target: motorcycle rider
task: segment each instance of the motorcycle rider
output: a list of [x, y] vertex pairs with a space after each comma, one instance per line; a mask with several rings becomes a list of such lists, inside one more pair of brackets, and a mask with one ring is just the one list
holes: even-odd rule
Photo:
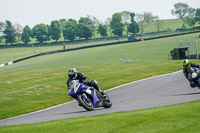
[[192, 88], [196, 87], [196, 86], [193, 80], [191, 79], [189, 79], [188, 75], [191, 67], [195, 67], [200, 69], [200, 65], [195, 63], [191, 63], [188, 59], [184, 59], [182, 63], [183, 63], [183, 73], [186, 78], [186, 80], [187, 78], [190, 83], [190, 85]]
[[79, 80], [79, 82], [85, 84], [89, 86], [92, 86], [103, 95], [105, 94], [104, 91], [101, 90], [97, 83], [97, 81], [93, 80], [89, 81], [89, 78], [84, 75], [83, 73], [77, 72], [78, 71], [74, 68], [70, 68], [72, 69], [69, 69], [68, 74], [69, 80], [68, 78], [67, 83], [68, 89], [70, 89], [69, 82], [72, 80]]

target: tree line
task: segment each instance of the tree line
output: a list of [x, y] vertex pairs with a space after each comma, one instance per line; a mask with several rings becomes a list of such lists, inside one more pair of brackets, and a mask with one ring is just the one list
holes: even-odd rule
[[104, 37], [108, 36], [108, 33], [112, 34], [112, 33], [118, 36], [122, 36], [125, 26], [127, 30], [127, 31], [134, 34], [139, 32], [139, 27], [135, 20], [134, 21], [135, 14], [131, 12], [125, 11], [120, 13], [115, 13], [112, 17], [112, 19], [108, 19], [104, 24], [100, 23], [99, 20], [92, 16], [82, 17], [77, 21], [73, 19], [67, 19], [69, 20], [64, 19], [52, 21], [50, 25], [44, 24], [39, 24], [35, 25], [32, 29], [27, 25], [23, 28], [18, 24], [14, 25], [8, 20], [7, 19], [5, 23], [1, 22], [0, 23], [0, 39], [1, 43], [2, 43], [4, 39], [6, 44], [12, 44], [20, 41], [20, 40], [25, 44], [29, 44], [27, 43], [31, 42], [31, 38], [34, 38], [40, 43], [51, 40], [55, 40], [56, 42], [60, 39], [62, 34], [65, 42], [65, 40], [74, 41], [75, 39], [79, 39], [83, 38], [87, 40], [93, 36], [94, 36], [94, 39], [97, 31], [102, 37]]
[[186, 28], [185, 24], [190, 25], [188, 26], [194, 27], [197, 22], [199, 22], [200, 25], [200, 8], [194, 9], [196, 8], [188, 7], [190, 6], [186, 3], [182, 3], [180, 2], [175, 4], [173, 9], [171, 10], [171, 14], [177, 16], [177, 18], [183, 20], [183, 24], [182, 27], [183, 29]]
[[[13, 24], [7, 19], [5, 23], [0, 21], [0, 43], [4, 43], [8, 44], [19, 43], [21, 40], [25, 44], [31, 43], [31, 38], [36, 40], [37, 42], [42, 43], [46, 41], [53, 40], [57, 42], [63, 35], [64, 40], [74, 41], [74, 40], [83, 38], [87, 40], [92, 37], [96, 38], [95, 36], [97, 32], [103, 37], [112, 36], [113, 34], [117, 36], [122, 36], [125, 31], [127, 35], [130, 33], [135, 34], [141, 31], [141, 35], [149, 24], [154, 21], [156, 25], [158, 33], [162, 25], [161, 21], [160, 21], [158, 16], [154, 16], [151, 12], [145, 12], [141, 14], [135, 14], [134, 12], [125, 11], [113, 14], [112, 18], [108, 18], [106, 22], [102, 23], [96, 18], [93, 16], [82, 17], [77, 21], [73, 19], [67, 19], [69, 20], [64, 19], [56, 20], [52, 21], [50, 25], [44, 24], [39, 24], [35, 25], [32, 29], [27, 25], [23, 28], [20, 24]], [[182, 19], [184, 22], [182, 28], [186, 24], [194, 27], [195, 23], [200, 21], [200, 8], [196, 9], [190, 7], [185, 3], [177, 3], [171, 11], [172, 15], [176, 15], [178, 19]]]

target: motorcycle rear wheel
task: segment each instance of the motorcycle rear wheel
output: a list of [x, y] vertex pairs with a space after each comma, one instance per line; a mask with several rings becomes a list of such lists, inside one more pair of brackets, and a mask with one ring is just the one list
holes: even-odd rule
[[106, 97], [103, 101], [103, 107], [106, 108], [110, 108], [112, 106], [112, 102], [110, 100], [109, 96], [106, 94], [105, 93]]
[[89, 111], [95, 110], [94, 109], [91, 99], [88, 97], [87, 96], [87, 100], [81, 95], [80, 94], [77, 98], [78, 102], [82, 105], [82, 107]]

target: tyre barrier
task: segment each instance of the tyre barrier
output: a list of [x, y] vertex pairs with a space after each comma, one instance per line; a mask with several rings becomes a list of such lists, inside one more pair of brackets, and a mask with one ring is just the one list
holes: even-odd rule
[[4, 64], [0, 64], [0, 68], [3, 67], [13, 64], [12, 60], [11, 62], [9, 62]]

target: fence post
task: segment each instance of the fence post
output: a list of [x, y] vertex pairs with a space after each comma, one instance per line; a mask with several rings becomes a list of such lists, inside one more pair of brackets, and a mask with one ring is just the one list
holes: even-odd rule
[[196, 54], [198, 60], [198, 40], [196, 40]]
[[180, 40], [180, 47], [182, 47], [182, 40]]

